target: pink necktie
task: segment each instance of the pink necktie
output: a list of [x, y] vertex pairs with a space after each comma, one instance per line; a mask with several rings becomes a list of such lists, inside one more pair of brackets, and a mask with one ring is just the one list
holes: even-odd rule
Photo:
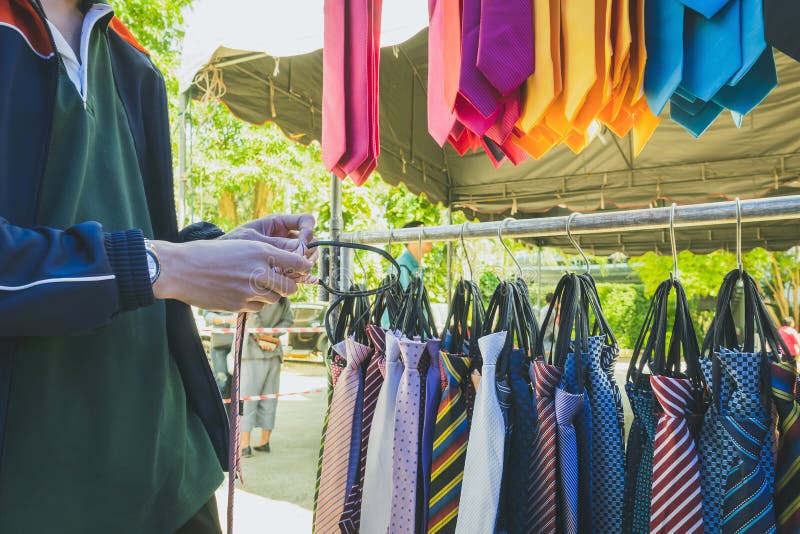
[[477, 67], [491, 84], [504, 96], [518, 89], [534, 71], [532, 2], [528, 0], [481, 0], [481, 19], [477, 60]]
[[326, 168], [341, 178], [346, 176], [338, 165], [347, 148], [346, 130], [347, 126], [345, 111], [346, 101], [345, 95], [346, 79], [344, 67], [345, 55], [345, 0], [325, 0], [324, 5], [324, 38], [323, 61], [322, 135], [322, 159]]
[[451, 105], [447, 102], [445, 92], [445, 61], [444, 54], [445, 24], [444, 13], [446, 5], [444, 0], [439, 0], [435, 2], [431, 2], [432, 6], [429, 13], [430, 19], [428, 39], [428, 84], [427, 97], [428, 125], [429, 133], [440, 146], [444, 145], [455, 125], [456, 118]]

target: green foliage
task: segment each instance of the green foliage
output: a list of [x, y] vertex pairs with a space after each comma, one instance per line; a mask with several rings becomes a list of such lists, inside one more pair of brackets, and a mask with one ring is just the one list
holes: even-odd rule
[[649, 302], [644, 293], [644, 286], [640, 285], [614, 284], [597, 283], [597, 288], [606, 318], [615, 334], [621, 348], [632, 349], [643, 325], [649, 306]]

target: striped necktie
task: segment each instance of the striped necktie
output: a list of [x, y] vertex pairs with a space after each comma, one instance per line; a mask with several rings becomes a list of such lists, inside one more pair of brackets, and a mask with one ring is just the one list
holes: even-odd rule
[[523, 350], [515, 350], [510, 353], [510, 362], [508, 373], [512, 396], [512, 406], [514, 430], [510, 437], [509, 455], [507, 461], [507, 491], [505, 495], [505, 518], [509, 532], [518, 533], [528, 532], [526, 529], [528, 520], [529, 482], [531, 473], [527, 467], [536, 437], [536, 414], [530, 386], [527, 380], [529, 361]]
[[494, 532], [496, 521], [502, 480], [505, 431], [502, 412], [498, 402], [496, 384], [496, 363], [505, 342], [507, 332], [501, 331], [480, 338], [478, 342], [483, 359], [482, 376], [477, 389], [471, 430], [466, 456], [461, 498], [455, 533], [465, 534]]
[[[347, 365], [342, 371], [334, 389], [324, 447], [317, 510], [315, 521], [315, 532], [322, 534], [338, 531], [338, 522], [343, 511], [347, 490], [348, 474], [352, 441], [354, 417], [360, 417], [355, 408], [361, 386], [360, 366], [369, 351], [359, 349], [350, 337], [346, 342], [353, 342], [353, 349], [346, 349]], [[362, 344], [360, 348], [367, 349]]]
[[389, 534], [415, 532], [418, 465], [418, 456], [420, 440], [421, 376], [418, 368], [427, 344], [418, 340], [404, 339], [400, 341], [400, 350], [405, 366], [397, 394], [393, 446], [391, 517], [388, 530]]
[[422, 491], [422, 498], [417, 501], [417, 531], [425, 532], [428, 523], [429, 505], [431, 493], [430, 487], [432, 468], [432, 454], [435, 435], [435, 428], [438, 409], [441, 402], [442, 384], [442, 375], [440, 359], [441, 340], [432, 338], [427, 341], [426, 353], [429, 357], [429, 364], [425, 378], [425, 390], [424, 401], [424, 414], [422, 428], [422, 439], [420, 453], [420, 475]]
[[649, 377], [654, 394], [663, 408], [663, 413], [658, 421], [654, 444], [654, 456], [651, 510], [650, 533], [667, 533], [678, 532], [690, 534], [703, 532], [702, 498], [698, 456], [695, 441], [691, 434], [686, 420], [687, 408], [692, 399], [692, 383], [687, 379], [655, 375]]
[[380, 389], [384, 381], [382, 367], [384, 363], [384, 331], [376, 325], [369, 325], [366, 330], [376, 350], [368, 366], [364, 382], [364, 392], [361, 433], [360, 437], [359, 468], [357, 479], [351, 488], [346, 499], [344, 511], [339, 522], [341, 532], [347, 534], [355, 534], [359, 531], [363, 484], [366, 467], [369, 435]]
[[770, 369], [763, 366], [763, 354], [724, 351], [719, 356], [722, 365], [735, 385], [728, 402], [728, 408], [719, 419], [727, 444], [732, 450], [731, 460], [727, 465], [727, 477], [724, 487], [721, 512], [721, 534], [731, 534], [743, 532], [775, 532], [773, 493], [774, 460], [770, 449], [768, 453], [768, 462], [764, 462], [765, 449], [771, 448], [768, 440], [770, 416], [761, 401], [762, 374]]
[[536, 402], [539, 418], [539, 436], [531, 450], [529, 468], [531, 472], [529, 480], [528, 492], [529, 500], [527, 506], [528, 527], [526, 532], [555, 532], [556, 526], [556, 440], [555, 389], [561, 378], [562, 369], [538, 360], [533, 362], [535, 377]]
[[562, 522], [562, 529], [565, 534], [576, 534], [578, 530], [578, 498], [579, 484], [578, 449], [577, 436], [574, 421], [577, 416], [584, 408], [584, 395], [571, 393], [556, 387], [555, 394], [555, 413], [557, 428], [560, 482], [559, 487], [559, 516]]
[[796, 370], [794, 362], [771, 363], [771, 379], [773, 400], [779, 415], [780, 425], [780, 438], [777, 457], [775, 495], [775, 511], [779, 533], [800, 532], [800, 404], [795, 400]]
[[469, 430], [467, 421], [466, 404], [461, 388], [468, 379], [470, 359], [466, 357], [452, 356], [441, 352], [440, 363], [447, 382], [437, 413], [433, 448], [428, 527], [429, 534], [455, 532], [464, 468]]
[[313, 504], [312, 519], [312, 533], [314, 532], [313, 525], [316, 521], [316, 517], [318, 501], [323, 455], [325, 439], [330, 413], [330, 407], [332, 399], [334, 383], [333, 376], [333, 371], [334, 367], [338, 367], [337, 354], [331, 349], [330, 357], [325, 358], [327, 380], [326, 409], [322, 429], [318, 457]]

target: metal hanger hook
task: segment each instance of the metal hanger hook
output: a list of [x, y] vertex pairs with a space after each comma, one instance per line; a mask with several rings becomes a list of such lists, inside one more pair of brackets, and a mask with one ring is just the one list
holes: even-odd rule
[[737, 267], [741, 277], [743, 274], [742, 247], [742, 232], [741, 201], [739, 197], [735, 197], [736, 209], [736, 253]]
[[464, 231], [467, 224], [469, 224], [468, 222], [464, 222], [461, 226], [460, 235], [460, 239], [465, 259], [467, 263], [469, 272], [470, 280], [473, 280], [473, 272], [471, 263], [468, 252], [466, 248], [464, 237]]
[[419, 272], [420, 274], [424, 272], [423, 256], [422, 251], [422, 244], [424, 233], [424, 224], [419, 226], [418, 239], [418, 244], [419, 264]]
[[674, 227], [675, 211], [677, 206], [676, 203], [672, 203], [670, 210], [669, 229], [671, 248], [673, 263], [673, 269], [670, 273], [670, 280], [674, 282], [678, 280], [679, 273], [678, 268], [678, 260]]
[[[572, 245], [579, 253], [581, 255], [586, 266], [586, 274], [590, 273], [590, 263], [586, 255], [580, 246], [577, 241], [573, 236], [571, 232], [571, 226], [573, 219], [580, 213], [576, 212], [572, 212], [569, 216], [567, 220], [566, 227], [566, 234]], [[566, 270], [569, 272], [569, 269]]]
[[519, 278], [523, 280], [523, 272], [521, 266], [508, 246], [504, 240], [502, 234], [503, 229], [507, 222], [517, 220], [512, 217], [509, 217], [504, 219], [501, 223], [498, 228], [498, 238], [503, 247], [512, 260], [518, 270]]

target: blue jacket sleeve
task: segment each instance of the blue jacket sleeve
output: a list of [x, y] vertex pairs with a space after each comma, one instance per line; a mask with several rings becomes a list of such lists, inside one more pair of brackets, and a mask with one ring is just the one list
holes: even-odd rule
[[115, 314], [153, 304], [154, 298], [149, 280], [143, 233], [137, 229], [106, 234], [98, 222], [84, 222], [63, 231], [44, 227], [26, 228], [15, 226], [0, 217], [0, 337], [70, 335], [81, 334], [109, 323]]

